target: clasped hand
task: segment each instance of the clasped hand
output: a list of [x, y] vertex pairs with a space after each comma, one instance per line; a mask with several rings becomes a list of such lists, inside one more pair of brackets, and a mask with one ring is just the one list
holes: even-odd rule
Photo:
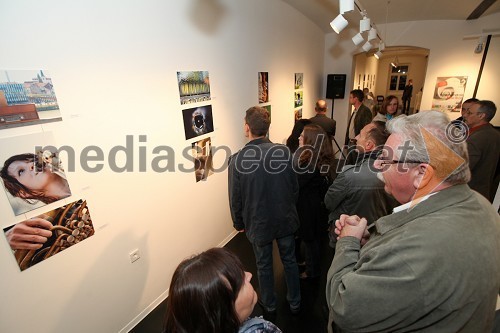
[[337, 240], [347, 236], [351, 236], [356, 238], [360, 240], [362, 246], [369, 240], [370, 234], [367, 229], [367, 221], [365, 218], [361, 218], [356, 215], [350, 216], [343, 213], [335, 223], [335, 234], [337, 234]]

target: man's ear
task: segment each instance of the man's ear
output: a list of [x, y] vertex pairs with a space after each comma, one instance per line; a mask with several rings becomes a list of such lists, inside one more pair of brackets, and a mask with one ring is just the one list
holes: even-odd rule
[[414, 187], [418, 190], [422, 189], [429, 185], [433, 179], [435, 174], [435, 172], [434, 168], [430, 165], [425, 163], [421, 163], [415, 168], [410, 171], [415, 173], [415, 178], [414, 176], [413, 183]]
[[373, 151], [376, 146], [374, 142], [370, 139], [367, 139], [365, 145], [364, 150], [365, 148], [365, 152]]

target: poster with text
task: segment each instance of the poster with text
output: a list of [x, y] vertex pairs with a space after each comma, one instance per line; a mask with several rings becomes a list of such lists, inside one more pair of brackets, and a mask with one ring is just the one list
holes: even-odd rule
[[196, 182], [207, 179], [207, 177], [213, 174], [212, 150], [211, 149], [211, 141], [210, 137], [209, 137], [193, 143], [192, 144], [192, 154], [194, 158], [194, 162]]
[[303, 73], [295, 73], [295, 89], [303, 89]]
[[51, 76], [45, 70], [0, 70], [0, 129], [7, 128], [61, 121], [62, 119]]
[[453, 76], [449, 77], [438, 77], [436, 82], [433, 99], [432, 105], [432, 109], [437, 110], [444, 112], [446, 111], [453, 112], [460, 112], [462, 104], [468, 77], [466, 76]]
[[269, 81], [268, 72], [259, 72], [258, 75], [258, 85], [259, 103], [265, 103], [269, 102]]
[[1, 182], [5, 190], [6, 196], [16, 216], [34, 209], [65, 198], [71, 195], [70, 189], [59, 153], [51, 131], [27, 135], [0, 139], [0, 167]]
[[208, 71], [184, 71], [180, 72], [177, 72], [178, 85], [179, 89], [181, 105], [192, 103], [208, 101], [211, 99], [210, 90], [210, 84], [209, 75]]
[[214, 127], [213, 123], [212, 110], [212, 105], [207, 105], [183, 110], [183, 117], [185, 134], [186, 140], [208, 133], [213, 132]]
[[75, 245], [92, 236], [95, 232], [87, 205], [85, 200], [76, 201], [32, 218], [18, 223], [10, 227], [4, 229], [4, 234], [12, 250], [17, 263], [22, 271], [47, 259]]

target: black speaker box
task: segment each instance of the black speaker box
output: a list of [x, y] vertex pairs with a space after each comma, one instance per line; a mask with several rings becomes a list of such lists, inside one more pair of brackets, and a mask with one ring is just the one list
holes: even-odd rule
[[327, 81], [326, 98], [329, 99], [344, 99], [345, 95], [346, 75], [347, 74], [329, 74], [327, 77]]

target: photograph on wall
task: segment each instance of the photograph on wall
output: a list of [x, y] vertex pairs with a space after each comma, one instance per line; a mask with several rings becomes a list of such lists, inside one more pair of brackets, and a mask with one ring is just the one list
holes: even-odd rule
[[[81, 242], [94, 234], [94, 229], [88, 208], [85, 200], [79, 200], [24, 221], [18, 223], [10, 227], [4, 229], [4, 234], [12, 250], [17, 263], [22, 271], [45, 260], [59, 253], [68, 248]], [[20, 241], [16, 235], [22, 234], [26, 235], [28, 233], [39, 236], [34, 237], [32, 241]]]
[[302, 108], [298, 109], [295, 109], [294, 112], [294, 116], [295, 122], [296, 122], [301, 119], [302, 119]]
[[258, 75], [258, 85], [259, 103], [265, 103], [269, 102], [269, 81], [268, 72], [259, 72]]
[[195, 174], [196, 182], [207, 179], [207, 177], [213, 174], [212, 150], [211, 149], [211, 141], [210, 137], [209, 137], [193, 143], [192, 144], [192, 154], [194, 158]]
[[303, 89], [303, 73], [295, 73], [295, 89]]
[[453, 76], [451, 77], [438, 77], [436, 82], [432, 105], [432, 109], [441, 111], [460, 112], [461, 110], [463, 99], [468, 77], [466, 76]]
[[207, 105], [194, 108], [186, 109], [182, 111], [183, 113], [184, 127], [186, 140], [208, 133], [213, 132], [213, 128], [212, 105]]
[[57, 148], [52, 132], [43, 132], [27, 135], [0, 139], [0, 167], [0, 178], [8, 200], [16, 216], [70, 196], [71, 192]]
[[269, 116], [269, 120], [270, 122], [272, 121], [271, 118], [271, 109], [272, 109], [271, 105], [266, 105], [262, 106], [262, 107], [267, 110]]
[[181, 105], [192, 103], [207, 101], [211, 100], [210, 91], [210, 84], [209, 75], [208, 71], [184, 71], [180, 72], [177, 72], [178, 85], [179, 89]]
[[53, 122], [61, 121], [62, 119], [51, 76], [45, 70], [0, 70], [0, 129]]
[[294, 106], [295, 108], [303, 106], [303, 91], [296, 91], [294, 94]]

